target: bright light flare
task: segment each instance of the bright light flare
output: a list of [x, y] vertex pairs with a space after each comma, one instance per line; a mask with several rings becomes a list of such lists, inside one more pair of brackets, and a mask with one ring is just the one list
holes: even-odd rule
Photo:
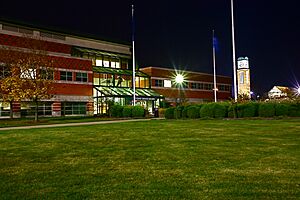
[[184, 79], [183, 75], [179, 74], [177, 74], [175, 78], [175, 82], [179, 84], [182, 84], [184, 80]]
[[300, 94], [300, 87], [298, 87], [297, 92], [299, 96]]

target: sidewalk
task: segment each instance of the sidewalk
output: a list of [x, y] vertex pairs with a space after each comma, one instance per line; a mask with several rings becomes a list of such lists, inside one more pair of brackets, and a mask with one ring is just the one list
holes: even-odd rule
[[44, 128], [60, 127], [75, 126], [93, 125], [104, 124], [120, 123], [129, 122], [149, 121], [152, 119], [130, 119], [128, 120], [123, 120], [105, 121], [87, 122], [70, 123], [60, 124], [54, 124], [42, 125], [28, 126], [10, 127], [0, 128], [0, 131], [9, 130], [27, 129]]

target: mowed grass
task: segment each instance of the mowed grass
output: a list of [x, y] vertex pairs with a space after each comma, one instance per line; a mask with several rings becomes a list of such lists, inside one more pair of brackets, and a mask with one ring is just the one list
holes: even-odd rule
[[2, 131], [0, 135], [0, 199], [300, 199], [300, 119], [275, 120], [154, 120], [146, 122], [132, 122], [116, 124], [106, 124], [90, 126], [24, 130]]

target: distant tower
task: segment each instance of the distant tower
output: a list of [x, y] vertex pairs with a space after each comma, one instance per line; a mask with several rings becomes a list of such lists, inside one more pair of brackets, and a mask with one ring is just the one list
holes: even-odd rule
[[238, 95], [242, 95], [243, 94], [249, 96], [249, 98], [251, 98], [250, 89], [250, 75], [249, 62], [248, 57], [239, 57], [237, 62], [238, 62], [237, 76], [238, 84]]

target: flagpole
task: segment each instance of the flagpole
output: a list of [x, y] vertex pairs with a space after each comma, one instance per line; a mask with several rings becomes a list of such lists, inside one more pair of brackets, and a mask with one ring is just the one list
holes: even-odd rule
[[135, 80], [135, 48], [134, 33], [135, 35], [134, 30], [134, 5], [132, 5], [132, 46], [133, 50], [132, 55], [133, 60], [132, 73], [132, 77], [133, 93], [133, 106], [135, 106], [136, 100], [136, 95]]
[[231, 11], [232, 27], [232, 44], [233, 60], [233, 70], [234, 78], [233, 82], [234, 90], [234, 99], [236, 103], [237, 100], [237, 87], [236, 82], [237, 84], [236, 70], [236, 66], [235, 49], [235, 43], [234, 26], [234, 19], [233, 4], [233, 0], [231, 0]]
[[212, 36], [213, 42], [213, 67], [214, 83], [214, 90], [213, 88], [214, 92], [214, 102], [217, 102], [217, 92], [216, 77], [216, 70], [215, 55], [215, 44], [216, 46], [215, 42], [214, 29], [213, 32], [213, 38]]

